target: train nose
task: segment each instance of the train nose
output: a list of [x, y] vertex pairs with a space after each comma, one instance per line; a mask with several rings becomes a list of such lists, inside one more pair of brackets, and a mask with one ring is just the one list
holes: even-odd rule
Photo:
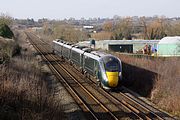
[[119, 79], [118, 75], [119, 77], [118, 72], [106, 72], [107, 77], [108, 79], [108, 83], [110, 87], [116, 87], [118, 84], [118, 77]]

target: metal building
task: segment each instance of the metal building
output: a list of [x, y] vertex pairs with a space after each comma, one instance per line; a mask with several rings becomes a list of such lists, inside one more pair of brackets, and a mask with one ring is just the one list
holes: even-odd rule
[[158, 56], [165, 56], [163, 57], [172, 56], [180, 56], [180, 36], [176, 36], [174, 37], [164, 37], [163, 40], [162, 38], [158, 44]]
[[[96, 41], [95, 49], [96, 47], [96, 49], [111, 50], [116, 52], [120, 52], [135, 53], [138, 51], [136, 50], [144, 49], [142, 48], [146, 45], [150, 45], [154, 48], [157, 48], [157, 43], [158, 45], [159, 40], [103, 40], [99, 41]], [[90, 42], [89, 41], [85, 41], [78, 44], [83, 45], [89, 46]]]

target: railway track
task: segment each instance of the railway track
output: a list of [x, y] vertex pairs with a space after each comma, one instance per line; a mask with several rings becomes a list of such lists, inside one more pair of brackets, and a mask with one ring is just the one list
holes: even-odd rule
[[[46, 61], [53, 72], [55, 72], [57, 77], [60, 81], [74, 98], [75, 98], [75, 100], [85, 113], [86, 117], [89, 119], [118, 119], [102, 102], [92, 95], [92, 93], [85, 89], [86, 88], [82, 85], [65, 70], [58, 62], [58, 60], [52, 57], [52, 54], [45, 54], [47, 53], [47, 49], [45, 52], [44, 46], [43, 48], [41, 43], [38, 47], [38, 43], [33, 43], [36, 42], [32, 40], [33, 38], [32, 38], [33, 36], [29, 34], [27, 34], [28, 36], [32, 41], [31, 42], [32, 44], [39, 53], [43, 56], [43, 60]], [[41, 45], [41, 49], [40, 47]], [[53, 65], [52, 63], [53, 61]]]
[[[132, 112], [136, 112], [134, 113], [139, 115], [137, 116], [141, 116], [141, 118], [146, 119], [157, 119], [162, 120], [166, 119], [169, 120], [173, 120], [174, 118], [169, 115], [168, 114], [161, 111], [151, 105], [150, 105], [141, 99], [140, 99], [131, 91], [124, 87], [121, 87], [120, 90], [116, 90], [113, 92], [109, 92], [105, 91], [102, 89], [96, 89], [102, 93], [100, 94], [104, 94], [104, 96], [109, 97], [106, 99], [110, 99], [116, 101], [116, 105], [117, 104], [121, 105], [119, 104], [123, 103], [122, 106], [128, 109], [128, 108], [131, 109]], [[92, 81], [88, 83], [91, 85], [94, 84], [95, 87], [96, 85], [96, 81], [94, 80], [89, 79], [88, 81]]]
[[41, 55], [44, 61], [46, 61], [51, 69], [59, 80], [65, 87], [73, 97], [77, 103], [81, 108], [84, 112], [88, 119], [123, 119], [121, 118], [128, 119], [161, 119], [159, 120], [166, 119], [173, 119], [173, 118], [162, 112], [151, 108], [151, 106], [144, 103], [138, 99], [133, 97], [132, 95], [127, 95], [122, 92], [114, 93], [116, 92], [107, 92], [102, 89], [97, 87], [95, 82], [94, 80], [90, 80], [86, 78], [78, 71], [72, 66], [68, 65], [66, 61], [62, 61], [62, 59], [57, 56], [52, 54], [51, 51], [50, 46], [46, 43], [42, 41], [35, 35], [31, 33], [26, 32], [27, 35], [31, 43], [34, 47]]

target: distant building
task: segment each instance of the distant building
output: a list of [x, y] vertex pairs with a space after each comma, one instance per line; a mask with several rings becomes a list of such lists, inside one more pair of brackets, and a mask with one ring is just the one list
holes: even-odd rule
[[[98, 48], [105, 50], [110, 50], [116, 52], [137, 53], [139, 51], [143, 50], [147, 50], [151, 52], [152, 53], [156, 54], [157, 51], [157, 56], [167, 57], [176, 56], [180, 56], [180, 36], [176, 36], [174, 37], [164, 37], [163, 39], [159, 40], [106, 40], [96, 41], [96, 44], [95, 49], [100, 49]], [[80, 45], [88, 46], [90, 45], [90, 41], [86, 41], [78, 43]], [[143, 51], [146, 52], [148, 51]], [[144, 54], [146, 54], [145, 52]]]
[[94, 26], [83, 26], [83, 28], [86, 32], [90, 32], [90, 33], [94, 32]]
[[94, 29], [94, 26], [83, 26], [84, 29]]
[[35, 31], [38, 31], [44, 29], [41, 27], [32, 27], [31, 29]]
[[180, 56], [180, 36], [177, 36], [173, 37], [166, 37], [162, 38], [158, 44], [158, 56], [162, 56], [166, 57], [171, 56]]
[[[99, 40], [101, 41], [96, 41], [96, 45], [95, 48], [98, 49], [109, 50], [117, 52], [135, 53], [139, 50], [143, 49], [145, 45], [149, 45], [153, 48], [157, 48], [157, 43], [158, 45], [159, 40]], [[83, 45], [88, 46], [90, 43], [90, 41], [83, 41], [85, 42], [80, 42], [79, 45]]]

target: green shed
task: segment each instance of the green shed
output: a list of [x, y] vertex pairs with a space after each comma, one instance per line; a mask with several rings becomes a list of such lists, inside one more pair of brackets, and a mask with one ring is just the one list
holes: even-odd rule
[[158, 47], [157, 50], [158, 56], [162, 56], [166, 57], [171, 56], [180, 56], [180, 36], [177, 36], [173, 37], [165, 37], [161, 39], [157, 46]]

